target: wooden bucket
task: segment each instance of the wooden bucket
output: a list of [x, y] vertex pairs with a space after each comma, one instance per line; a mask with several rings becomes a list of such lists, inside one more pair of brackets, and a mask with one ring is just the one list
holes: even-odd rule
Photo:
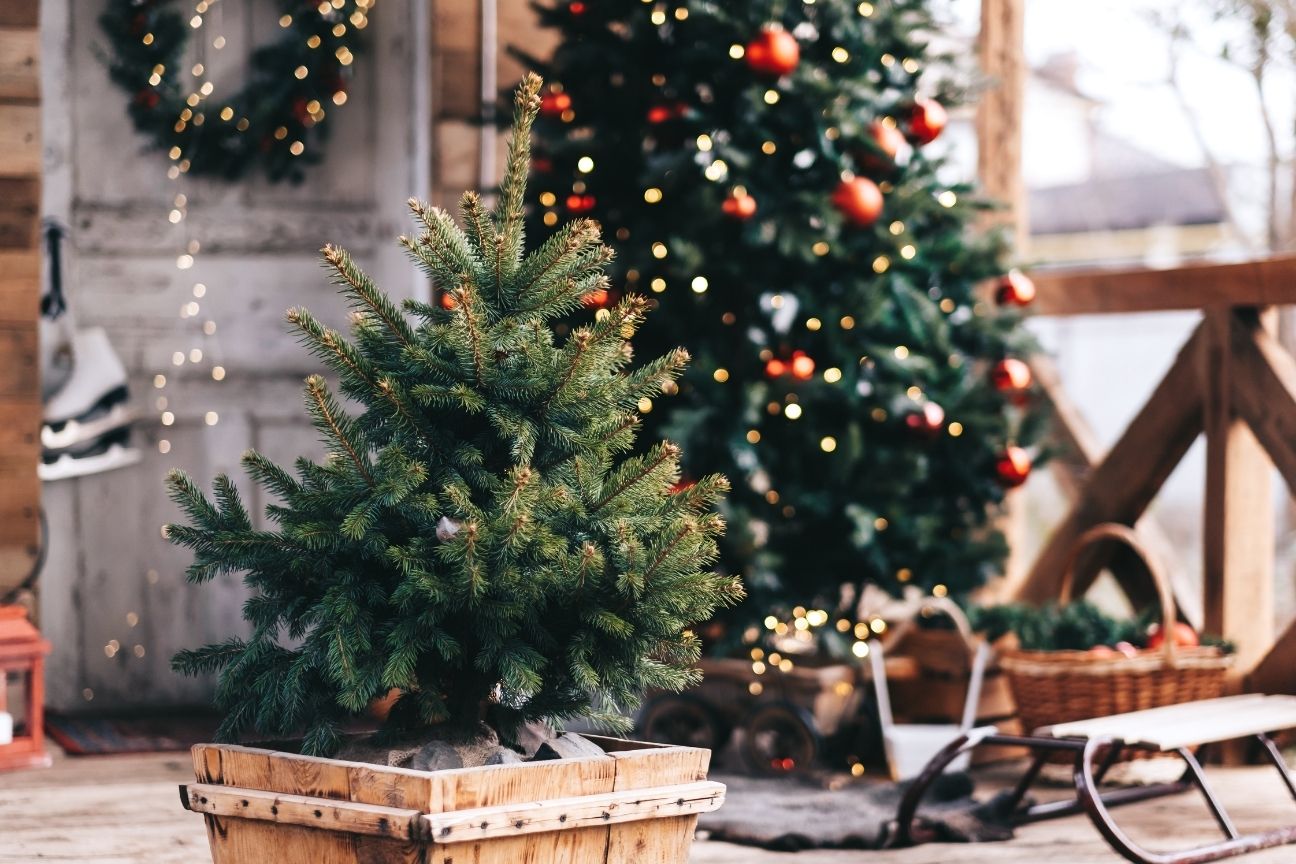
[[185, 809], [204, 814], [214, 864], [495, 864], [535, 861], [547, 864], [685, 864], [699, 814], [720, 807], [726, 787], [706, 780], [710, 751], [589, 736], [611, 756], [425, 772], [229, 745], [199, 744], [192, 751], [197, 782], [179, 787]]

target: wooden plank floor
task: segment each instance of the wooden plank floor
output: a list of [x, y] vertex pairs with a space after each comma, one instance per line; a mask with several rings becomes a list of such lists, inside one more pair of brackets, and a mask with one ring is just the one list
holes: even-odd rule
[[[0, 862], [70, 861], [85, 864], [199, 864], [210, 860], [201, 819], [181, 809], [176, 786], [191, 778], [188, 756], [176, 754], [93, 758], [57, 758], [53, 769], [0, 775]], [[879, 864], [1011, 864], [1119, 864], [1120, 859], [1107, 848], [1084, 816], [1023, 827], [1013, 842], [989, 845], [934, 845], [890, 852], [823, 851], [782, 854], [702, 840], [694, 845], [693, 864], [856, 864], [865, 860]], [[1296, 807], [1268, 768], [1217, 768], [1209, 773], [1219, 793], [1243, 831], [1296, 821]], [[1159, 848], [1215, 838], [1209, 816], [1196, 799], [1187, 796], [1132, 806], [1122, 811], [1131, 835]], [[1270, 850], [1240, 859], [1248, 864], [1275, 864], [1296, 860], [1296, 846]], [[983, 781], [983, 789], [1003, 784], [1006, 774], [999, 772]]]

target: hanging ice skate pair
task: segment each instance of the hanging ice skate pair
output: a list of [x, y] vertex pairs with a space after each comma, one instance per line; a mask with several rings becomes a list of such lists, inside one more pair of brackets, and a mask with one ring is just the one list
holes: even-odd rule
[[40, 340], [43, 409], [42, 458], [37, 470], [42, 480], [50, 481], [96, 473], [134, 464], [141, 458], [138, 451], [130, 447], [129, 436], [134, 413], [130, 405], [127, 375], [103, 328], [74, 329], [63, 292], [62, 226], [48, 220], [44, 227], [47, 255], [47, 277], [41, 301]]

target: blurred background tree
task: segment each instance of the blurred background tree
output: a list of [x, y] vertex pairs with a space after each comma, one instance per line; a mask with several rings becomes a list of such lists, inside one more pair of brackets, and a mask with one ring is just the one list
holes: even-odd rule
[[[664, 434], [684, 444], [693, 476], [720, 469], [735, 481], [723, 564], [744, 577], [754, 598], [747, 609], [761, 616], [773, 605], [842, 602], [841, 585], [917, 586], [940, 593], [965, 594], [1001, 569], [1007, 549], [994, 520], [1006, 490], [1026, 480], [1037, 430], [1029, 410], [1030, 372], [1020, 359], [1031, 346], [1014, 307], [1028, 304], [1034, 289], [1019, 275], [1008, 276], [1003, 238], [974, 230], [985, 203], [927, 147], [944, 129], [947, 107], [967, 100], [970, 76], [931, 43], [938, 24], [924, 0], [715, 3], [694, 1], [573, 0], [537, 8], [544, 24], [562, 32], [551, 62], [524, 56], [550, 80], [538, 126], [531, 231], [544, 235], [570, 214], [600, 219], [618, 255], [612, 289], [644, 292], [661, 306], [644, 350], [682, 343], [697, 359], [676, 392], [641, 407], [653, 436]], [[997, 278], [999, 309], [978, 286]], [[586, 303], [602, 307], [616, 298], [595, 293]]]

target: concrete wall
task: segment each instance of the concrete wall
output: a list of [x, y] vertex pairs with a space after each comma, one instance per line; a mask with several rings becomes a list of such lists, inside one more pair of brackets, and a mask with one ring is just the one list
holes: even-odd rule
[[[382, 0], [376, 6], [348, 104], [329, 113], [333, 129], [326, 156], [301, 185], [269, 184], [258, 176], [237, 184], [167, 180], [165, 155], [147, 151], [125, 115], [127, 96], [109, 82], [101, 59], [100, 0], [43, 0], [46, 189], [45, 211], [71, 226], [66, 268], [71, 306], [80, 325], [104, 325], [127, 366], [141, 419], [134, 435], [144, 458], [139, 465], [89, 477], [45, 484], [49, 557], [40, 581], [41, 626], [55, 646], [49, 667], [49, 704], [60, 709], [176, 704], [205, 701], [210, 682], [184, 680], [170, 673], [169, 658], [177, 649], [239, 632], [243, 590], [235, 578], [201, 589], [183, 583], [186, 555], [163, 542], [159, 528], [177, 515], [161, 489], [162, 476], [176, 465], [206, 484], [219, 471], [239, 473], [238, 457], [249, 446], [282, 460], [319, 450], [301, 409], [300, 380], [319, 366], [284, 332], [283, 311], [301, 303], [337, 325], [346, 313], [320, 269], [316, 251], [325, 241], [342, 244], [394, 295], [409, 296], [426, 290], [393, 241], [407, 226], [405, 199], [430, 194], [430, 9], [419, 0]], [[273, 3], [216, 3], [202, 32], [209, 43], [219, 31], [227, 47], [204, 58], [218, 86], [236, 87], [249, 47], [277, 37]], [[161, 426], [152, 379], [160, 371], [169, 378], [165, 392], [175, 425]], [[208, 286], [198, 318], [179, 318], [196, 281]], [[188, 218], [173, 226], [166, 217], [176, 192], [188, 195]], [[180, 271], [176, 259], [192, 239], [202, 243], [193, 269]], [[171, 354], [198, 347], [204, 352], [203, 362], [174, 367]], [[247, 503], [257, 511], [265, 502], [244, 482]], [[211, 380], [213, 362], [228, 370], [224, 382]], [[200, 326], [209, 318], [218, 325], [215, 336], [204, 336]], [[203, 421], [211, 410], [220, 418], [214, 426]]]

